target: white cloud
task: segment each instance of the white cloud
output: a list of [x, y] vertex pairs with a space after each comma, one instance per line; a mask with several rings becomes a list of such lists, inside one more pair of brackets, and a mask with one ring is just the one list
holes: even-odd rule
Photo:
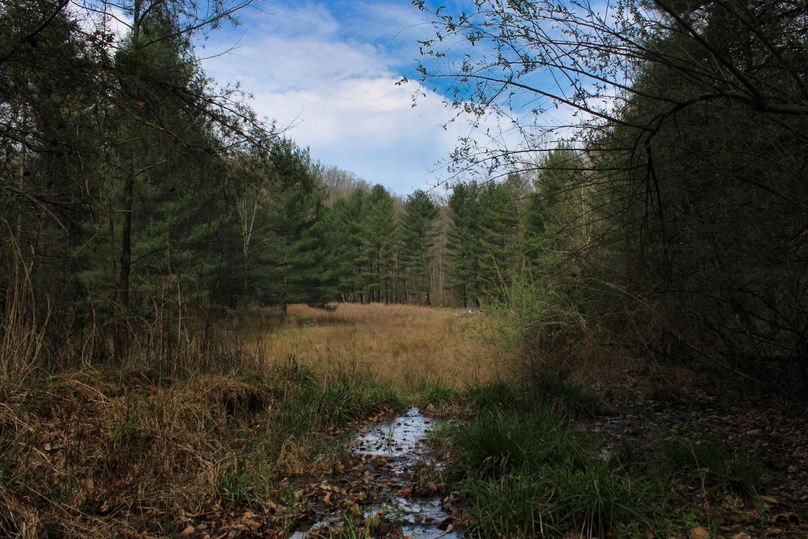
[[[405, 64], [411, 68], [418, 54], [417, 39], [427, 35], [431, 29], [416, 9], [399, 4], [381, 5], [365, 1], [352, 3], [350, 12], [339, 12], [339, 19], [324, 4], [306, 3], [302, 5], [270, 7], [258, 14], [252, 13], [245, 21], [240, 47], [231, 53], [204, 61], [205, 70], [222, 83], [240, 81], [244, 90], [254, 95], [253, 106], [260, 115], [292, 127], [287, 134], [300, 145], [310, 147], [313, 157], [326, 164], [348, 169], [370, 182], [381, 183], [399, 194], [406, 194], [417, 188], [431, 188], [446, 172], [435, 164], [447, 159], [460, 136], [469, 136], [470, 128], [464, 120], [448, 123], [455, 113], [444, 106], [444, 98], [414, 82], [396, 85], [401, 78], [399, 71]], [[503, 118], [490, 117], [483, 120], [482, 133], [487, 127], [499, 143], [515, 148], [523, 140]], [[221, 35], [207, 45], [208, 50], [225, 49], [228, 45]], [[413, 93], [424, 94], [412, 108]], [[223, 37], [235, 39], [232, 33]]]
[[441, 98], [433, 94], [427, 94], [427, 98], [419, 100], [418, 106], [412, 108], [412, 94], [418, 88], [415, 83], [396, 85], [398, 78], [384, 77], [339, 80], [328, 86], [282, 92], [259, 92], [255, 94], [254, 106], [260, 111], [272, 111], [281, 125], [294, 124], [289, 133], [299, 144], [310, 147], [314, 156], [328, 164], [333, 164], [353, 171], [369, 181], [382, 183], [400, 194], [404, 194], [416, 188], [428, 188], [437, 181], [434, 172], [435, 162], [447, 158], [461, 132], [459, 123], [445, 130], [440, 126], [452, 113], [444, 108]]
[[105, 4], [94, 5], [90, 2], [79, 4], [70, 2], [65, 9], [75, 17], [81, 30], [89, 34], [100, 32], [111, 35], [113, 39], [113, 46], [117, 45], [124, 38], [131, 28], [131, 18], [129, 14], [118, 6]]
[[[370, 182], [378, 182], [403, 195], [415, 188], [428, 188], [435, 182], [434, 163], [448, 156], [459, 133], [455, 127], [447, 131], [440, 127], [453, 113], [444, 108], [440, 97], [431, 93], [412, 108], [413, 91], [424, 90], [414, 83], [396, 85], [401, 78], [393, 66], [401, 59], [391, 54], [387, 46], [355, 38], [355, 31], [347, 32], [323, 5], [307, 4], [301, 8], [268, 8], [263, 16], [252, 15], [245, 23], [241, 46], [232, 53], [204, 61], [205, 70], [221, 82], [240, 81], [244, 90], [254, 94], [253, 105], [259, 114], [293, 126], [288, 134], [300, 145], [310, 147], [314, 157], [329, 165], [336, 165], [353, 171]], [[375, 34], [382, 28], [395, 29], [389, 17], [403, 16], [382, 11], [383, 20], [374, 19], [374, 9], [368, 9], [365, 29]], [[223, 42], [208, 44], [207, 49], [223, 46]], [[411, 18], [403, 23], [411, 26], [418, 18]], [[412, 53], [417, 53], [417, 45], [413, 39]]]

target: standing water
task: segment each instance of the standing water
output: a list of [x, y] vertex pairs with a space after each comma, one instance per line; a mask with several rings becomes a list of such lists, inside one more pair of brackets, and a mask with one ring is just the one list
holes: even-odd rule
[[[440, 463], [432, 460], [425, 442], [426, 435], [434, 425], [434, 420], [424, 416], [418, 408], [410, 408], [406, 413], [390, 421], [365, 425], [358, 430], [357, 436], [348, 446], [356, 456], [380, 460], [384, 465], [376, 468], [371, 480], [384, 487], [381, 491], [379, 503], [365, 510], [364, 517], [368, 519], [399, 523], [402, 536], [423, 539], [460, 537], [452, 530], [450, 514], [446, 511], [440, 498], [422, 498], [412, 494], [412, 486], [416, 469], [426, 464], [439, 467]], [[337, 517], [329, 517], [316, 524], [312, 529], [339, 521]], [[296, 532], [292, 537], [296, 539], [309, 536], [311, 532]]]

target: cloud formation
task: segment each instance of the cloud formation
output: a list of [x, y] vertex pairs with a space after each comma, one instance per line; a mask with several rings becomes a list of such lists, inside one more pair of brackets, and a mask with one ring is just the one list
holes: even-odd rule
[[[215, 35], [201, 54], [226, 49], [237, 41], [240, 45], [230, 53], [204, 60], [204, 69], [219, 82], [239, 82], [254, 98], [253, 105], [259, 114], [291, 127], [288, 133], [300, 145], [310, 147], [314, 157], [326, 164], [348, 169], [370, 182], [381, 183], [397, 193], [406, 194], [417, 188], [430, 188], [436, 181], [435, 163], [447, 158], [459, 136], [468, 135], [468, 128], [456, 123], [445, 129], [441, 127], [455, 114], [444, 106], [443, 98], [413, 82], [398, 84], [404, 72], [412, 72], [418, 53], [416, 41], [430, 31], [429, 25], [406, 0], [382, 2], [296, 2], [270, 5], [247, 14], [240, 28]], [[425, 94], [414, 108], [412, 97], [414, 93]]]

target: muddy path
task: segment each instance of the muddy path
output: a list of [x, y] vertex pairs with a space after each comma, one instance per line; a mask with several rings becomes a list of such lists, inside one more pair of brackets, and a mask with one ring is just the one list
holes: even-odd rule
[[441, 480], [443, 464], [433, 456], [426, 444], [427, 433], [437, 424], [435, 420], [423, 414], [421, 410], [413, 407], [403, 414], [390, 419], [362, 425], [352, 432], [348, 447], [355, 464], [350, 472], [353, 476], [361, 471], [361, 482], [369, 494], [358, 515], [341, 511], [323, 512], [315, 521], [299, 527], [290, 537], [296, 539], [311, 537], [326, 537], [346, 527], [367, 532], [373, 537], [454, 538], [463, 536], [455, 529], [457, 521], [451, 510], [452, 495], [447, 495], [445, 484]]

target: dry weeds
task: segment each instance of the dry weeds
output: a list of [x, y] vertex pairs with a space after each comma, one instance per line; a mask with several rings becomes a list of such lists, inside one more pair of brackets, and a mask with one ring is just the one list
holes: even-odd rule
[[255, 346], [263, 349], [265, 358], [293, 358], [316, 371], [335, 369], [350, 375], [371, 376], [377, 380], [389, 383], [400, 392], [411, 393], [437, 383], [457, 390], [474, 383], [484, 383], [495, 377], [496, 367], [490, 355], [491, 345], [484, 335], [485, 323], [484, 314], [457, 309], [375, 304], [339, 304], [333, 312], [297, 305], [290, 307], [285, 321], [266, 334], [256, 336]]
[[[220, 332], [214, 351], [205, 354], [191, 346], [183, 348], [182, 362], [176, 369], [162, 369], [164, 362], [146, 362], [143, 366], [97, 370], [85, 367], [77, 371], [48, 375], [41, 371], [16, 373], [4, 354], [0, 390], [0, 536], [38, 537], [51, 535], [68, 537], [173, 536], [183, 516], [211, 507], [225, 506], [237, 497], [241, 504], [270, 494], [281, 478], [311, 471], [318, 464], [317, 455], [327, 454], [328, 436], [308, 436], [311, 431], [324, 432], [379, 411], [397, 399], [391, 390], [414, 393], [435, 383], [457, 388], [494, 377], [494, 366], [486, 360], [483, 315], [456, 310], [406, 306], [340, 305], [333, 313], [300, 306], [291, 307], [286, 319], [264, 333]], [[253, 315], [270, 316], [268, 310]]]
[[[178, 506], [191, 511], [215, 498], [220, 477], [232, 468], [241, 444], [238, 435], [257, 415], [272, 407], [272, 395], [265, 385], [219, 376], [196, 377], [180, 383], [151, 379], [138, 372], [84, 372], [38, 380], [38, 388], [18, 393], [0, 411], [0, 442], [4, 456], [0, 466], [0, 516], [0, 536], [4, 532], [23, 537], [38, 537], [54, 533], [72, 537], [103, 537], [128, 535], [147, 523], [153, 529], [161, 529], [160, 521], [171, 521]], [[232, 402], [252, 403], [253, 417], [234, 417]], [[239, 408], [250, 409], [245, 403]]]

